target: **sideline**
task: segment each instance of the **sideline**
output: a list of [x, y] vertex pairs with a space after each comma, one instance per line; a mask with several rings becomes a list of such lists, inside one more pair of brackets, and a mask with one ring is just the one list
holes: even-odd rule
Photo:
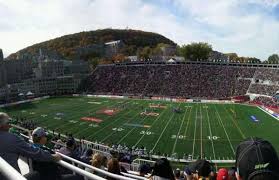
[[279, 121], [279, 116], [277, 117], [274, 116], [275, 113], [271, 110], [267, 108], [261, 106], [257, 106], [258, 108], [264, 112], [272, 117], [278, 121]]

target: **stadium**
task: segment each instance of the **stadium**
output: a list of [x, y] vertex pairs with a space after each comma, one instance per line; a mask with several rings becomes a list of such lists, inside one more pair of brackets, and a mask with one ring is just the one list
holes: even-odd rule
[[87, 146], [104, 153], [114, 151], [120, 153], [128, 153], [135, 159], [139, 158], [143, 161], [153, 161], [159, 158], [166, 157], [178, 167], [184, 166], [184, 164], [200, 159], [206, 159], [215, 163], [215, 168], [232, 166], [235, 161], [235, 149], [240, 142], [249, 137], [261, 137], [271, 142], [278, 153], [279, 147], [278, 139], [275, 135], [278, 129], [278, 79], [279, 71], [278, 66], [256, 65], [225, 63], [209, 63], [197, 62], [175, 63], [146, 63], [127, 63], [107, 65], [99, 65], [83, 82], [80, 93], [55, 96], [31, 97], [1, 106], [1, 111], [6, 112], [12, 117], [15, 126], [30, 130], [38, 126], [45, 128], [55, 137], [73, 137]]
[[279, 124], [279, 53], [278, 49], [279, 35], [279, 0], [224, 0], [220, 1], [188, 0], [85, 0], [57, 1], [53, 0], [37, 1], [0, 0], [0, 49], [0, 180], [279, 180], [279, 140], [278, 136]]

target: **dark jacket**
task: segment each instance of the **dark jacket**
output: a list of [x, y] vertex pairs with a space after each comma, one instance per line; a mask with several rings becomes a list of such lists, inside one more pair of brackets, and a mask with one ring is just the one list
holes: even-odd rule
[[3, 131], [0, 131], [0, 156], [6, 161], [14, 168], [18, 171], [20, 172], [17, 161], [20, 155], [25, 157], [30, 158], [33, 160], [38, 160], [42, 161], [49, 162], [53, 161], [53, 158], [50, 153], [39, 148], [32, 146], [32, 144], [26, 142], [17, 136], [11, 133]]
[[[39, 172], [41, 178], [39, 179], [44, 180], [57, 180], [61, 179], [61, 177], [59, 167], [55, 162], [46, 162], [35, 160], [33, 162], [33, 170]], [[53, 154], [55, 153], [50, 149], [44, 146], [38, 144], [34, 144], [33, 146], [41, 149], [46, 152]]]

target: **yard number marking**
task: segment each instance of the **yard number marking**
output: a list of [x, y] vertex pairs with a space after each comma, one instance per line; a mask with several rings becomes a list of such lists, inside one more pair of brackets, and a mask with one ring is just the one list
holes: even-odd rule
[[147, 131], [141, 131], [140, 134], [143, 135], [149, 135], [153, 134], [153, 132]]
[[173, 139], [177, 139], [175, 138], [180, 139], [185, 139], [187, 137], [183, 135], [177, 135], [179, 136], [175, 135], [172, 135], [171, 138]]
[[123, 128], [112, 128], [113, 131], [117, 131], [120, 132], [124, 130]]
[[213, 136], [207, 136], [209, 140], [216, 140], [221, 137]]

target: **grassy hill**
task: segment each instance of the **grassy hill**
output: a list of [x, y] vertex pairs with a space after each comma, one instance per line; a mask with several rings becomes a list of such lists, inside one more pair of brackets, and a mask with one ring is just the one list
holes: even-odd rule
[[160, 43], [175, 45], [175, 43], [169, 39], [159, 34], [155, 33], [129, 29], [125, 30], [115, 29], [104, 29], [93, 31], [83, 32], [67, 35], [43, 42], [27, 47], [15, 53], [10, 55], [7, 59], [13, 59], [17, 57], [38, 57], [40, 53], [40, 48], [44, 55], [51, 57], [67, 59], [72, 60], [72, 59], [81, 58], [87, 60], [96, 57], [102, 57], [104, 54], [103, 49], [104, 43], [111, 41], [120, 40], [124, 42], [125, 46], [121, 50], [122, 55], [135, 55], [138, 49], [144, 48], [145, 46], [154, 47]]

